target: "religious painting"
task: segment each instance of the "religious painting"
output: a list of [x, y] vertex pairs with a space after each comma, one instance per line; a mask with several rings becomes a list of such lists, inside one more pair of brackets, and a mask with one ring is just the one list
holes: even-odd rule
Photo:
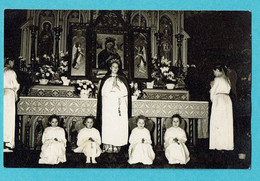
[[53, 36], [52, 28], [53, 30], [52, 23], [49, 21], [44, 21], [41, 26], [41, 31], [39, 37], [39, 56], [42, 57], [45, 55], [50, 56], [53, 54], [54, 34]]
[[133, 56], [132, 57], [133, 62], [132, 65], [132, 75], [134, 79], [136, 79], [146, 81], [151, 78], [150, 77], [151, 55], [150, 54], [151, 50], [150, 43], [150, 33], [149, 29], [136, 29], [132, 30], [133, 48], [132, 51]]
[[122, 30], [110, 30], [112, 31], [101, 29], [103, 30], [97, 30], [94, 34], [94, 51], [93, 49], [94, 55], [92, 61], [92, 71], [91, 75], [93, 79], [101, 79], [106, 73], [107, 72], [110, 60], [114, 59], [118, 59], [121, 63], [122, 69], [124, 72], [127, 71], [127, 62], [125, 58], [126, 56], [126, 39], [125, 41], [127, 32], [126, 32]]
[[76, 78], [74, 79], [82, 78], [86, 78], [88, 74], [89, 69], [88, 62], [87, 54], [88, 54], [87, 48], [88, 46], [86, 42], [87, 42], [87, 30], [86, 25], [82, 24], [81, 25], [75, 24], [73, 25], [71, 25], [71, 30], [70, 41], [71, 43], [69, 49], [70, 60], [69, 67], [70, 78]]

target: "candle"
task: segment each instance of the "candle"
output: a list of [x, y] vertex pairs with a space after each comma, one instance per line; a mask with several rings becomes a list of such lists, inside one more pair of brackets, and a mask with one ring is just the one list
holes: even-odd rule
[[80, 22], [80, 10], [79, 12], [79, 24]]
[[139, 10], [139, 21], [138, 22], [140, 28], [141, 25], [141, 14]]
[[60, 11], [58, 9], [57, 18], [57, 22], [56, 27], [60, 26], [59, 25], [59, 21], [60, 17], [59, 19], [60, 15]]
[[33, 25], [37, 24], [36, 23], [36, 14], [34, 9], [32, 14], [33, 16]]
[[160, 15], [158, 10], [157, 23], [157, 30], [159, 33], [159, 23]]
[[177, 18], [178, 16], [177, 21], [178, 25], [177, 26], [177, 32], [180, 33], [181, 29], [181, 20], [180, 11], [178, 11]]

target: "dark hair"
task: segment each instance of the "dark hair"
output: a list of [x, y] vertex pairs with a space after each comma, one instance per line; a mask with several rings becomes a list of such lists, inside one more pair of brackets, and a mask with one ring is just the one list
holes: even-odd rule
[[137, 123], [139, 119], [143, 119], [145, 122], [149, 119], [143, 115], [139, 115], [138, 117], [137, 115], [136, 122]]
[[178, 118], [181, 125], [182, 120], [182, 117], [178, 114], [174, 114], [172, 117], [172, 121], [174, 118]]
[[10, 61], [15, 61], [13, 60], [15, 59], [7, 57], [5, 60], [5, 65], [4, 63], [5, 67], [7, 64], [8, 66]]
[[83, 121], [83, 125], [85, 125], [88, 119], [92, 119], [93, 123], [95, 122], [95, 117], [93, 116], [86, 116]]
[[225, 66], [224, 66], [220, 64], [217, 64], [213, 66], [213, 70], [219, 70], [219, 71], [224, 73], [225, 74], [226, 74], [226, 70]]
[[58, 116], [54, 114], [52, 115], [48, 118], [48, 124], [51, 125], [50, 122], [51, 124], [52, 119], [57, 119], [58, 121], [58, 127], [60, 124], [60, 120], [59, 116]]

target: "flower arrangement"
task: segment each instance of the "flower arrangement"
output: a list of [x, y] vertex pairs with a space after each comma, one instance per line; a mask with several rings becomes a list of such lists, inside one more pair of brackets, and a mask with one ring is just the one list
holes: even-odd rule
[[[49, 56], [45, 54], [40, 58], [41, 60], [40, 61], [42, 65], [49, 65], [54, 66], [54, 55], [53, 54], [50, 56]], [[38, 56], [36, 59], [38, 59], [39, 60]]]
[[96, 93], [96, 86], [89, 80], [77, 80], [75, 86], [76, 84], [76, 92], [80, 94], [81, 96], [84, 95], [88, 97], [88, 98], [91, 97], [95, 97]]
[[158, 61], [156, 57], [154, 57], [152, 62], [153, 66], [153, 71], [151, 75], [156, 81], [165, 83], [176, 83], [177, 81], [177, 80], [173, 71], [173, 67], [171, 65], [171, 61], [170, 61], [166, 58], [162, 57], [161, 60]]
[[68, 72], [68, 60], [69, 56], [67, 51], [66, 53], [60, 52], [60, 53], [60, 60], [58, 70], [57, 70], [60, 76], [67, 76]]
[[38, 71], [35, 73], [36, 77], [38, 80], [42, 79], [46, 79], [51, 80], [51, 79], [55, 73], [53, 70], [53, 67], [49, 65], [41, 65], [43, 66], [39, 67]]
[[137, 97], [137, 98], [141, 98], [145, 93], [144, 91], [143, 93], [143, 88], [146, 86], [142, 85], [144, 86], [139, 85], [139, 87], [137, 82], [133, 82], [133, 80], [130, 84], [131, 91], [131, 95]]

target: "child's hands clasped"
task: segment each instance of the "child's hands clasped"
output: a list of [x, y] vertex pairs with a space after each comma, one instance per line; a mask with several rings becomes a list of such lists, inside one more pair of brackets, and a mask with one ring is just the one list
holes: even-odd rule
[[93, 142], [94, 142], [93, 138], [90, 137], [89, 140]]
[[145, 143], [145, 139], [143, 137], [142, 139], [142, 143]]

